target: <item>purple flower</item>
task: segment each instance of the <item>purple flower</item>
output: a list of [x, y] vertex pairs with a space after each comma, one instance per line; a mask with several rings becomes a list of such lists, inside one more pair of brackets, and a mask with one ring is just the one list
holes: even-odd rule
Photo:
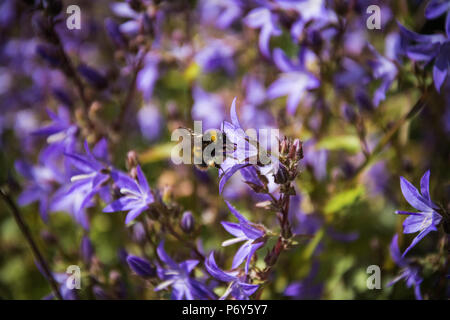
[[187, 233], [191, 233], [194, 230], [195, 226], [195, 221], [191, 211], [187, 211], [185, 212], [184, 212], [181, 219], [180, 226], [183, 231]]
[[36, 130], [32, 133], [34, 135], [47, 137], [47, 143], [49, 144], [41, 153], [43, 159], [48, 159], [47, 157], [59, 156], [65, 152], [73, 152], [76, 144], [76, 135], [78, 131], [77, 126], [71, 123], [70, 112], [66, 107], [60, 106], [55, 114], [51, 109], [47, 109], [47, 112], [51, 120], [51, 123]]
[[434, 59], [433, 74], [433, 78], [436, 89], [439, 92], [448, 75], [450, 56], [450, 43], [449, 39], [450, 35], [450, 29], [447, 27], [447, 36], [439, 35], [422, 35], [409, 30], [400, 24], [399, 24], [401, 39], [401, 45], [403, 54], [409, 57], [410, 59], [423, 62], [427, 64]]
[[156, 276], [156, 268], [147, 260], [143, 258], [136, 256], [132, 255], [128, 255], [126, 259], [127, 262], [130, 268], [138, 275], [142, 277], [152, 277]]
[[245, 277], [237, 277], [238, 272], [226, 272], [220, 269], [217, 265], [214, 258], [214, 254], [213, 251], [205, 261], [205, 266], [208, 272], [215, 278], [221, 281], [225, 282], [230, 283], [226, 291], [220, 299], [223, 300], [227, 298], [230, 293], [235, 299], [240, 300], [248, 300], [251, 295], [255, 293], [259, 286], [258, 285], [250, 284], [245, 282]]
[[202, 68], [203, 72], [207, 73], [214, 72], [218, 70], [224, 70], [227, 74], [231, 76], [235, 74], [236, 68], [234, 61], [233, 62], [234, 49], [222, 41], [216, 40], [208, 41], [208, 45], [196, 54], [195, 59], [198, 65]]
[[32, 166], [25, 162], [18, 160], [15, 164], [16, 170], [27, 180], [26, 183], [25, 188], [18, 198], [18, 203], [20, 206], [24, 206], [36, 201], [39, 201], [39, 212], [41, 217], [44, 222], [48, 222], [48, 214], [50, 206], [50, 202], [51, 196], [54, 191], [56, 185], [64, 182], [62, 179], [63, 175], [53, 166], [45, 166], [41, 165], [37, 166]]
[[378, 106], [386, 97], [386, 93], [395, 79], [398, 73], [396, 65], [392, 62], [378, 53], [373, 46], [369, 45], [369, 49], [374, 56], [373, 60], [369, 61], [369, 65], [370, 65], [373, 71], [373, 75], [375, 79], [381, 80], [381, 84], [376, 90], [374, 94], [373, 101], [374, 106]]
[[439, 209], [431, 200], [429, 192], [429, 184], [430, 172], [429, 170], [422, 176], [420, 184], [421, 194], [418, 191], [412, 184], [403, 177], [400, 177], [400, 184], [403, 195], [408, 203], [420, 212], [396, 211], [395, 214], [405, 214], [410, 216], [405, 219], [403, 226], [404, 228], [403, 233], [413, 233], [420, 232], [414, 239], [409, 247], [405, 251], [402, 256], [404, 257], [408, 251], [412, 248], [431, 231], [437, 231], [437, 227], [441, 221], [442, 216], [434, 210]]
[[264, 245], [264, 238], [265, 232], [251, 223], [243, 216], [227, 201], [225, 201], [231, 212], [239, 221], [238, 223], [226, 222], [222, 222], [223, 227], [231, 234], [236, 237], [231, 239], [227, 240], [222, 243], [222, 246], [228, 246], [239, 242], [246, 241], [237, 251], [233, 260], [232, 267], [234, 269], [238, 267], [246, 259], [245, 272], [247, 275], [251, 260], [256, 251]]
[[408, 288], [414, 285], [416, 300], [422, 300], [420, 289], [420, 285], [423, 280], [420, 274], [420, 270], [418, 266], [411, 263], [409, 259], [405, 259], [403, 254], [401, 255], [398, 245], [398, 235], [395, 235], [392, 240], [390, 247], [391, 256], [394, 261], [401, 269], [400, 275], [390, 282], [387, 286], [391, 286], [400, 280], [405, 279], [406, 284]]
[[86, 65], [82, 64], [80, 65], [79, 65], [77, 69], [80, 74], [85, 78], [87, 82], [98, 89], [104, 89], [107, 87], [108, 83], [106, 78], [99, 72], [95, 69]]
[[201, 18], [204, 23], [210, 24], [214, 24], [217, 28], [221, 29], [225, 29], [227, 28], [242, 15], [242, 11], [241, 7], [242, 5], [240, 0], [206, 0], [202, 1], [199, 1], [200, 12]]
[[154, 197], [146, 179], [139, 165], [137, 168], [137, 181], [125, 174], [117, 171], [112, 173], [112, 177], [116, 185], [120, 189], [120, 193], [124, 196], [113, 202], [104, 208], [103, 212], [129, 211], [125, 221], [126, 225], [137, 217], [145, 210], [149, 208], [150, 204], [154, 202]]
[[141, 133], [143, 137], [150, 141], [157, 139], [160, 135], [164, 124], [164, 120], [159, 110], [156, 105], [150, 104], [146, 104], [138, 111], [137, 115], [137, 119], [140, 127]]
[[158, 266], [158, 275], [163, 282], [156, 287], [154, 291], [159, 291], [171, 286], [172, 288], [172, 299], [177, 300], [188, 299], [186, 300], [201, 299], [214, 299], [215, 295], [202, 283], [191, 277], [190, 274], [197, 265], [199, 261], [197, 260], [187, 260], [178, 264], [168, 256], [164, 249], [164, 241], [161, 241], [157, 249], [158, 256], [162, 262], [166, 264], [165, 268]]
[[308, 29], [317, 30], [322, 29], [326, 24], [338, 21], [336, 15], [333, 11], [326, 8], [326, 0], [304, 0], [300, 1], [280, 0], [274, 1], [283, 9], [287, 11], [292, 10], [296, 11], [300, 16], [291, 28], [291, 35], [294, 39], [298, 39], [303, 31], [306, 25], [308, 25]]
[[159, 64], [159, 60], [160, 60], [158, 56], [154, 54], [148, 53], [145, 59], [144, 67], [139, 72], [137, 76], [136, 82], [136, 86], [138, 90], [140, 90], [143, 96], [145, 101], [149, 101], [153, 94], [154, 86], [159, 77], [159, 70], [158, 68]]
[[283, 72], [279, 78], [268, 87], [267, 96], [272, 99], [287, 95], [287, 110], [289, 114], [294, 114], [300, 101], [304, 97], [307, 90], [318, 88], [321, 82], [313, 75], [306, 70], [301, 64], [295, 65], [289, 60], [281, 49], [275, 48], [273, 56], [276, 64]]
[[[71, 177], [72, 184], [66, 194], [68, 196], [73, 193], [84, 194], [83, 200], [78, 210], [81, 210], [89, 205], [92, 199], [96, 194], [107, 195], [107, 188], [106, 183], [109, 178], [109, 173], [111, 169], [107, 161], [107, 142], [104, 138], [97, 143], [92, 152], [90, 150], [86, 140], [84, 147], [86, 155], [83, 155], [75, 153], [64, 153], [79, 172]], [[85, 193], [86, 189], [89, 192]]]
[[300, 299], [298, 300], [307, 299], [320, 299], [323, 291], [324, 286], [320, 283], [316, 283], [315, 279], [317, 275], [318, 271], [318, 262], [314, 261], [311, 267], [311, 271], [305, 278], [300, 281], [294, 282], [287, 286], [283, 294], [294, 299]]
[[278, 25], [278, 16], [272, 13], [269, 9], [265, 8], [256, 8], [249, 12], [249, 13], [244, 20], [245, 24], [251, 28], [260, 29], [259, 42], [259, 47], [261, 52], [266, 58], [270, 58], [270, 51], [269, 44], [271, 36], [281, 36], [282, 32]]
[[194, 103], [192, 107], [191, 112], [193, 120], [202, 121], [202, 126], [203, 130], [214, 129], [219, 127], [223, 120], [224, 109], [224, 104], [222, 99], [219, 95], [212, 93], [207, 92], [198, 86], [193, 87], [193, 95]]
[[219, 191], [221, 194], [226, 183], [236, 172], [249, 165], [249, 159], [257, 156], [258, 152], [257, 148], [248, 142], [249, 138], [242, 128], [237, 115], [236, 108], [236, 98], [234, 98], [231, 106], [230, 113], [231, 123], [227, 121], [223, 121], [221, 129], [225, 134], [227, 138], [226, 143], [234, 146], [234, 150], [232, 152], [228, 153], [225, 159], [221, 165], [222, 175], [220, 176]]

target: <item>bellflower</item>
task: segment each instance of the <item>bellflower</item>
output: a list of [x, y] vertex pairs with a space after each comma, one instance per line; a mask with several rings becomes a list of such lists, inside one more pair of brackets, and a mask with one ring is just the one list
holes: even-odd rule
[[262, 7], [254, 9], [248, 13], [244, 20], [245, 24], [252, 28], [256, 29], [260, 29], [259, 42], [259, 48], [261, 52], [266, 58], [270, 58], [270, 51], [269, 44], [271, 36], [280, 36], [282, 32], [278, 25], [278, 16], [270, 11], [269, 9]]
[[[85, 201], [92, 190], [90, 184], [86, 183], [87, 184], [82, 184], [76, 185], [76, 188], [69, 184], [64, 184], [56, 191], [51, 199], [50, 210], [52, 212], [56, 212], [61, 211], [70, 213], [76, 222], [86, 230], [89, 230], [89, 222], [87, 214], [86, 209], [93, 206], [92, 198]], [[106, 196], [108, 190], [101, 190]]]
[[18, 204], [24, 206], [36, 201], [39, 201], [39, 212], [41, 217], [44, 222], [48, 222], [48, 214], [51, 201], [51, 197], [56, 185], [64, 182], [62, 173], [58, 171], [55, 166], [45, 166], [41, 165], [33, 166], [21, 160], [15, 162], [15, 169], [27, 180], [24, 191], [20, 195], [18, 199]]
[[141, 166], [137, 166], [137, 181], [125, 174], [117, 171], [112, 173], [112, 177], [116, 185], [120, 189], [120, 193], [124, 196], [113, 202], [103, 209], [103, 212], [128, 211], [125, 223], [128, 224], [137, 217], [145, 210], [149, 208], [150, 204], [154, 202], [154, 197], [148, 184], [147, 180], [140, 167]]
[[239, 121], [236, 110], [236, 98], [234, 98], [230, 110], [230, 114], [231, 122], [223, 121], [221, 129], [225, 134], [227, 138], [226, 144], [227, 143], [235, 146], [235, 150], [228, 153], [225, 159], [221, 165], [221, 168], [223, 172], [220, 177], [219, 188], [219, 192], [222, 193], [224, 186], [234, 173], [249, 165], [248, 160], [249, 159], [258, 155], [258, 151], [256, 147], [248, 142], [249, 138], [243, 129]]
[[324, 286], [322, 283], [317, 283], [315, 279], [317, 277], [319, 266], [317, 261], [314, 261], [311, 267], [311, 271], [305, 278], [300, 281], [294, 282], [288, 285], [284, 291], [284, 295], [292, 298], [301, 300], [306, 299], [320, 299], [323, 292]]
[[429, 185], [430, 171], [428, 171], [422, 176], [420, 184], [421, 193], [408, 181], [404, 177], [400, 177], [400, 184], [403, 195], [408, 203], [415, 208], [419, 212], [397, 211], [394, 213], [409, 215], [405, 220], [403, 224], [404, 229], [403, 233], [413, 233], [420, 232], [414, 239], [409, 247], [404, 251], [403, 256], [411, 249], [431, 231], [437, 231], [437, 226], [441, 223], [442, 216], [435, 211], [439, 208], [431, 201], [429, 190]]
[[111, 169], [107, 161], [107, 143], [105, 139], [101, 139], [96, 145], [92, 151], [89, 148], [86, 140], [84, 147], [86, 155], [82, 155], [77, 153], [65, 153], [79, 173], [71, 177], [72, 184], [66, 194], [67, 195], [79, 191], [84, 191], [88, 186], [89, 192], [84, 197], [83, 201], [78, 210], [85, 208], [90, 202], [94, 195], [99, 194], [106, 196], [108, 188], [105, 185], [109, 178], [109, 173]]
[[201, 67], [203, 72], [207, 73], [214, 72], [218, 70], [223, 70], [230, 76], [235, 75], [236, 67], [233, 58], [234, 52], [233, 48], [222, 41], [216, 40], [211, 40], [213, 41], [208, 41], [208, 45], [196, 54], [195, 59], [196, 63]]
[[222, 29], [226, 29], [232, 25], [238, 18], [242, 16], [242, 11], [241, 7], [242, 5], [241, 0], [204, 0], [199, 2], [199, 6], [201, 18], [203, 23], [214, 24], [217, 28]]
[[156, 269], [149, 261], [144, 258], [132, 255], [128, 255], [126, 259], [127, 262], [130, 268], [138, 275], [145, 278], [148, 277], [152, 277], [156, 276]]
[[294, 64], [289, 60], [281, 49], [275, 48], [273, 55], [274, 61], [279, 68], [283, 72], [279, 78], [269, 86], [267, 92], [268, 98], [273, 99], [287, 95], [287, 110], [290, 115], [294, 114], [299, 103], [305, 95], [308, 90], [319, 88], [320, 82], [315, 76], [310, 73], [302, 66], [301, 62], [297, 65]]
[[193, 91], [193, 95], [194, 103], [192, 107], [191, 112], [193, 120], [202, 121], [202, 126], [203, 130], [214, 128], [218, 128], [223, 120], [224, 106], [223, 100], [219, 95], [212, 93], [207, 92], [198, 86], [194, 86]]
[[73, 152], [76, 144], [76, 135], [78, 131], [77, 126], [71, 123], [70, 114], [69, 110], [66, 107], [60, 106], [55, 114], [51, 109], [46, 109], [51, 121], [49, 124], [42, 127], [36, 130], [32, 133], [34, 135], [47, 137], [47, 143], [49, 144], [42, 152], [42, 158], [46, 159], [61, 155], [64, 152]]
[[390, 253], [393, 260], [401, 269], [400, 275], [390, 282], [387, 286], [391, 286], [402, 279], [404, 279], [408, 288], [414, 285], [414, 289], [415, 295], [417, 300], [422, 300], [420, 289], [420, 285], [423, 280], [420, 274], [420, 270], [418, 266], [411, 263], [409, 259], [405, 259], [403, 254], [402, 256], [398, 246], [398, 235], [395, 235], [392, 240], [390, 247]]
[[401, 45], [403, 54], [407, 56], [412, 60], [424, 62], [426, 65], [434, 59], [433, 72], [433, 78], [436, 89], [439, 92], [448, 74], [450, 58], [450, 30], [448, 27], [446, 31], [447, 32], [446, 37], [440, 34], [434, 35], [422, 35], [409, 30], [400, 24], [399, 24], [401, 39]]
[[190, 276], [190, 274], [200, 261], [196, 260], [187, 260], [178, 264], [168, 256], [164, 249], [164, 241], [161, 241], [157, 249], [157, 252], [160, 259], [166, 266], [165, 268], [161, 266], [158, 267], [158, 275], [163, 282], [156, 287], [154, 291], [159, 291], [171, 286], [172, 288], [172, 299], [179, 300], [185, 299], [189, 300], [198, 299], [214, 299], [215, 295], [202, 283]]
[[233, 260], [232, 267], [233, 269], [238, 267], [246, 259], [245, 269], [245, 273], [248, 273], [248, 269], [252, 258], [256, 251], [264, 245], [264, 241], [263, 239], [265, 232], [251, 223], [243, 216], [227, 201], [225, 201], [231, 212], [239, 221], [238, 223], [226, 222], [222, 222], [222, 226], [226, 229], [226, 231], [236, 237], [228, 240], [222, 243], [222, 246], [228, 246], [239, 242], [246, 241], [237, 251]]
[[386, 93], [391, 86], [393, 82], [396, 78], [398, 72], [395, 64], [377, 52], [373, 46], [369, 45], [369, 49], [372, 53], [374, 55], [374, 59], [369, 61], [369, 65], [370, 65], [373, 71], [373, 77], [380, 80], [381, 82], [380, 86], [375, 90], [373, 98], [373, 102], [374, 106], [378, 106], [386, 97]]
[[144, 66], [139, 72], [137, 76], [136, 83], [137, 89], [141, 92], [143, 96], [145, 101], [149, 101], [153, 94], [154, 86], [160, 75], [159, 72], [159, 63], [160, 57], [154, 54], [148, 53], [144, 60]]
[[225, 293], [220, 298], [220, 300], [224, 300], [231, 294], [235, 299], [240, 300], [248, 300], [251, 295], [255, 293], [259, 286], [258, 285], [250, 284], [245, 282], [245, 277], [238, 277], [238, 272], [226, 272], [220, 269], [217, 265], [214, 258], [214, 254], [213, 251], [205, 261], [205, 266], [208, 272], [215, 278], [221, 281], [225, 282], [230, 283]]
[[308, 28], [311, 28], [317, 30], [325, 26], [326, 24], [337, 21], [337, 16], [333, 11], [326, 8], [326, 0], [304, 0], [300, 1], [280, 0], [274, 0], [278, 5], [285, 10], [293, 10], [297, 12], [300, 16], [292, 26], [291, 29], [291, 34], [294, 39], [298, 39], [303, 31], [306, 25], [308, 24]]

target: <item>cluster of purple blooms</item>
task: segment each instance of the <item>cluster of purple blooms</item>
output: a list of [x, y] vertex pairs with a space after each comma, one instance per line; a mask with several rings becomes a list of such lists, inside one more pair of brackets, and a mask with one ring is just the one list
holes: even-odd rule
[[[303, 202], [301, 189], [296, 182], [298, 175], [307, 173], [320, 192], [330, 192], [326, 185], [341, 178], [352, 182], [364, 169], [382, 139], [378, 134], [369, 135], [363, 119], [366, 114], [380, 117], [378, 110], [404, 78], [406, 61], [411, 61], [424, 83], [430, 67], [434, 88], [445, 102], [444, 112], [450, 116], [449, 78], [450, 60], [450, 1], [430, 0], [424, 12], [429, 20], [445, 16], [445, 33], [419, 34], [395, 21], [389, 3], [379, 3], [383, 11], [383, 26], [389, 26], [382, 55], [367, 39], [365, 10], [367, 1], [287, 0], [250, 0], [197, 1], [195, 9], [182, 1], [129, 0], [110, 4], [109, 15], [100, 26], [109, 37], [106, 45], [90, 48], [85, 29], [96, 30], [99, 26], [89, 21], [81, 32], [65, 30], [58, 20], [62, 13], [56, 0], [44, 6], [31, 1], [17, 6], [8, 0], [0, 6], [0, 28], [4, 29], [11, 17], [26, 15], [24, 7], [30, 8], [37, 36], [0, 45], [0, 58], [8, 61], [11, 70], [0, 75], [0, 94], [7, 103], [0, 117], [0, 134], [12, 128], [24, 149], [20, 152], [23, 159], [15, 161], [15, 170], [21, 176], [22, 190], [16, 201], [21, 207], [37, 202], [41, 219], [48, 225], [54, 212], [68, 212], [83, 230], [81, 250], [86, 265], [94, 264], [94, 250], [89, 236], [92, 214], [123, 212], [126, 228], [132, 229], [135, 237], [147, 240], [154, 251], [151, 259], [144, 249], [139, 256], [124, 251], [122, 261], [161, 297], [170, 292], [171, 299], [259, 299], [273, 279], [279, 257], [298, 245], [304, 239], [311, 247], [311, 271], [301, 280], [292, 279], [280, 295], [296, 299], [321, 298], [326, 286], [318, 280], [320, 255], [328, 243], [321, 239], [324, 229], [332, 242], [354, 242], [360, 235], [356, 232], [342, 232], [329, 224], [333, 211], [319, 200], [307, 214], [301, 205], [317, 200], [315, 194]], [[231, 238], [222, 242], [222, 249], [205, 250], [199, 238], [197, 219], [171, 198], [170, 192], [159, 186], [151, 188], [140, 158], [129, 151], [125, 169], [119, 165], [120, 148], [130, 151], [129, 141], [136, 140], [156, 148], [154, 142], [165, 138], [163, 130], [190, 124], [189, 120], [202, 120], [204, 129], [218, 128], [236, 148], [226, 154], [225, 162], [219, 167], [217, 182], [197, 170], [194, 179], [208, 179], [209, 184], [217, 183], [220, 202], [234, 222], [224, 218], [220, 223]], [[430, 170], [420, 180], [420, 191], [404, 178], [400, 178], [401, 191], [405, 199], [418, 212], [396, 211], [398, 215], [408, 215], [403, 224], [403, 234], [419, 233], [404, 252], [400, 252], [398, 235], [394, 236], [390, 248], [392, 259], [402, 272], [389, 285], [404, 279], [408, 288], [414, 286], [416, 298], [421, 300], [421, 265], [405, 255], [430, 233], [450, 224], [445, 208], [430, 200]], [[329, 116], [336, 114], [354, 128], [362, 151], [330, 174], [332, 156], [323, 140]], [[278, 156], [268, 165], [250, 163], [249, 158], [262, 156], [246, 132], [246, 127], [275, 128], [278, 122], [291, 127], [287, 136], [307, 132], [306, 142], [282, 136], [278, 142]], [[375, 184], [372, 189], [386, 193], [391, 175], [380, 161], [364, 178]], [[233, 203], [243, 199], [272, 214], [272, 219], [260, 219], [239, 211]], [[221, 77], [236, 82], [241, 78], [244, 92], [232, 101], [228, 120], [226, 116], [227, 105], [235, 95], [219, 89]], [[27, 104], [44, 105], [49, 101], [45, 95], [52, 95], [58, 107], [46, 107], [49, 122], [39, 125], [37, 108], [22, 108]], [[166, 22], [172, 16], [179, 17], [180, 13], [188, 12], [186, 30], [167, 30]], [[67, 274], [53, 273], [63, 299], [76, 299], [76, 293], [64, 286]], [[185, 244], [191, 256], [164, 248], [171, 238]], [[18, 89], [12, 84], [14, 73], [30, 78], [32, 85]], [[98, 284], [92, 287], [96, 298], [110, 298], [111, 294]], [[222, 252], [239, 243], [229, 266]], [[103, 63], [100, 57], [113, 50], [114, 67]], [[242, 77], [241, 66], [253, 58], [255, 67], [246, 69]], [[187, 101], [191, 107], [187, 112], [178, 106]], [[271, 113], [266, 106], [270, 104], [282, 107]], [[113, 121], [108, 118], [113, 108], [119, 109]], [[299, 120], [298, 110], [307, 110], [307, 116]], [[173, 94], [184, 98], [183, 103], [175, 102]], [[183, 78], [181, 85], [169, 83]], [[319, 211], [331, 211], [325, 218]], [[447, 116], [442, 121], [450, 128]], [[270, 155], [272, 150], [262, 150]]]

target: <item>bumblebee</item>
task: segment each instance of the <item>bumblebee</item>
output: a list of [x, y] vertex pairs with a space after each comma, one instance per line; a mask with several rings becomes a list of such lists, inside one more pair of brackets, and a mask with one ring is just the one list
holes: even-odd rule
[[188, 129], [191, 134], [191, 163], [193, 163], [198, 170], [205, 171], [212, 167], [220, 169], [220, 164], [235, 150], [235, 146], [228, 145], [225, 133], [219, 130], [211, 129], [202, 134], [196, 133], [190, 129]]

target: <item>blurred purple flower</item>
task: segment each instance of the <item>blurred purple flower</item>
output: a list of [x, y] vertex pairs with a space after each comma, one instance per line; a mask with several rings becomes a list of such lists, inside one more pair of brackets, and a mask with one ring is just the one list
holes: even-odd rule
[[230, 76], [234, 75], [236, 71], [236, 67], [233, 58], [234, 52], [233, 48], [222, 41], [218, 40], [211, 40], [213, 41], [208, 41], [208, 45], [201, 50], [196, 54], [195, 59], [196, 63], [201, 67], [203, 72], [207, 73], [214, 72], [218, 70], [223, 70]]
[[128, 255], [126, 259], [127, 262], [130, 268], [138, 275], [145, 278], [148, 277], [155, 277], [157, 273], [155, 267], [147, 260], [143, 258], [136, 256], [132, 255]]
[[275, 82], [271, 84], [267, 90], [267, 96], [272, 99], [287, 95], [287, 110], [289, 114], [294, 114], [300, 101], [308, 90], [319, 88], [320, 82], [315, 76], [310, 73], [299, 63], [298, 65], [294, 65], [280, 48], [275, 48], [273, 54], [274, 62], [283, 72], [279, 78]]
[[39, 212], [41, 217], [44, 222], [48, 222], [48, 215], [51, 196], [54, 191], [56, 186], [64, 182], [62, 178], [64, 176], [53, 166], [45, 166], [41, 165], [35, 166], [30, 165], [24, 161], [18, 160], [15, 164], [16, 169], [26, 180], [25, 188], [18, 198], [18, 203], [20, 206], [24, 206], [36, 201], [39, 201]]
[[194, 86], [193, 91], [193, 95], [194, 103], [192, 107], [191, 112], [193, 120], [202, 121], [202, 126], [203, 130], [211, 129], [215, 129], [219, 127], [223, 120], [224, 108], [224, 104], [222, 99], [220, 95], [215, 94], [204, 91], [200, 86]]
[[223, 295], [219, 300], [225, 300], [230, 293], [236, 300], [248, 300], [251, 295], [255, 293], [259, 286], [258, 285], [250, 284], [245, 282], [245, 277], [241, 278], [237, 276], [238, 272], [226, 272], [220, 269], [217, 265], [214, 258], [214, 254], [213, 251], [205, 261], [205, 266], [208, 272], [215, 278], [221, 281], [225, 282], [230, 283], [227, 289]]
[[[89, 148], [87, 141], [85, 141], [84, 147], [86, 155], [83, 155], [75, 153], [64, 153], [69, 158], [71, 163], [78, 171], [78, 173], [72, 176], [71, 179], [72, 183], [65, 195], [68, 196], [73, 193], [78, 194], [84, 194], [83, 200], [79, 208], [81, 210], [90, 204], [93, 197], [97, 194], [107, 194], [108, 187], [105, 185], [109, 178], [110, 166], [107, 160], [108, 155], [107, 148], [107, 143], [106, 139], [101, 139], [95, 146], [92, 151]], [[88, 189], [87, 193], [84, 192]]]
[[386, 97], [386, 93], [396, 78], [398, 73], [396, 65], [392, 62], [378, 53], [373, 46], [369, 45], [369, 49], [374, 56], [374, 60], [369, 60], [369, 65], [373, 71], [373, 77], [381, 81], [380, 86], [375, 90], [373, 98], [373, 104], [377, 107]]
[[220, 29], [225, 29], [231, 26], [233, 22], [242, 16], [243, 11], [241, 7], [242, 5], [241, 0], [203, 0], [199, 2], [199, 9], [201, 18], [203, 23], [216, 25], [215, 26]]
[[49, 158], [58, 157], [62, 155], [65, 152], [71, 153], [75, 150], [76, 142], [76, 136], [78, 129], [76, 125], [71, 122], [69, 110], [65, 107], [61, 106], [58, 109], [57, 113], [55, 113], [51, 110], [47, 108], [47, 112], [51, 120], [50, 124], [44, 126], [36, 130], [32, 134], [34, 135], [47, 137], [47, 143], [49, 144], [42, 152], [41, 158], [47, 161]]
[[159, 60], [160, 60], [158, 56], [154, 54], [148, 53], [145, 58], [144, 62], [144, 66], [139, 72], [137, 76], [136, 83], [137, 89], [140, 90], [143, 95], [145, 101], [149, 101], [152, 96], [153, 92], [154, 86], [159, 77], [159, 68], [158, 70]]
[[158, 275], [163, 282], [158, 285], [155, 289], [155, 291], [159, 291], [171, 286], [172, 288], [172, 299], [177, 300], [188, 299], [186, 300], [201, 299], [215, 299], [215, 294], [208, 289], [204, 284], [191, 277], [190, 274], [197, 265], [199, 261], [197, 260], [187, 260], [178, 264], [168, 256], [164, 249], [164, 241], [161, 241], [157, 249], [158, 256], [162, 262], [166, 264], [165, 268], [158, 266]]
[[319, 266], [317, 261], [313, 261], [310, 272], [305, 278], [300, 281], [294, 282], [287, 286], [283, 294], [294, 299], [303, 300], [305, 299], [310, 300], [320, 299], [324, 288], [324, 285], [321, 283], [316, 283], [315, 279], [318, 273]]
[[270, 53], [269, 43], [272, 36], [280, 36], [282, 32], [278, 25], [278, 16], [272, 13], [269, 9], [265, 8], [257, 8], [250, 11], [244, 19], [245, 24], [252, 28], [256, 29], [260, 29], [259, 42], [259, 47], [262, 54], [267, 58], [269, 58], [271, 54]]
[[420, 212], [397, 211], [394, 213], [409, 215], [403, 223], [404, 233], [415, 233], [421, 231], [414, 239], [410, 245], [403, 254], [402, 257], [431, 231], [437, 231], [437, 227], [441, 221], [442, 216], [435, 210], [439, 208], [431, 201], [429, 190], [430, 171], [429, 170], [422, 176], [420, 184], [421, 194], [418, 191], [412, 184], [403, 177], [400, 177], [400, 184], [403, 195], [408, 203]]
[[439, 34], [433, 35], [422, 35], [414, 32], [407, 29], [399, 23], [398, 24], [400, 29], [401, 39], [401, 46], [403, 54], [409, 57], [410, 59], [423, 62], [427, 64], [434, 59], [433, 72], [433, 78], [436, 89], [439, 93], [441, 87], [446, 79], [448, 74], [450, 59], [450, 43], [449, 39], [450, 35], [450, 30], [447, 28], [447, 37]]
[[141, 166], [137, 166], [137, 181], [122, 172], [116, 171], [112, 173], [112, 178], [123, 196], [117, 200], [111, 203], [102, 210], [104, 212], [129, 211], [125, 220], [125, 224], [129, 223], [141, 214], [143, 211], [148, 209], [150, 204], [154, 202], [154, 197], [148, 184], [147, 180], [140, 167]]
[[146, 104], [138, 111], [137, 116], [138, 121], [140, 128], [142, 136], [148, 140], [152, 141], [156, 139], [160, 136], [162, 128], [164, 124], [164, 120], [159, 110], [156, 105], [150, 104]]
[[233, 260], [232, 267], [233, 269], [238, 267], [246, 259], [245, 272], [247, 274], [251, 259], [257, 250], [263, 246], [264, 242], [263, 238], [266, 233], [261, 229], [256, 227], [243, 216], [227, 201], [225, 201], [231, 212], [239, 221], [238, 223], [226, 222], [222, 222], [223, 227], [231, 234], [236, 237], [222, 242], [222, 246], [228, 246], [239, 242], [246, 241], [237, 251]]
[[420, 275], [420, 271], [419, 266], [412, 264], [409, 259], [404, 259], [404, 255], [405, 254], [401, 255], [398, 245], [398, 235], [395, 235], [392, 240], [390, 247], [390, 253], [393, 260], [401, 269], [400, 275], [386, 285], [391, 286], [400, 280], [405, 279], [406, 284], [409, 289], [413, 285], [415, 294], [417, 300], [422, 300], [420, 289], [420, 285], [423, 280]]

